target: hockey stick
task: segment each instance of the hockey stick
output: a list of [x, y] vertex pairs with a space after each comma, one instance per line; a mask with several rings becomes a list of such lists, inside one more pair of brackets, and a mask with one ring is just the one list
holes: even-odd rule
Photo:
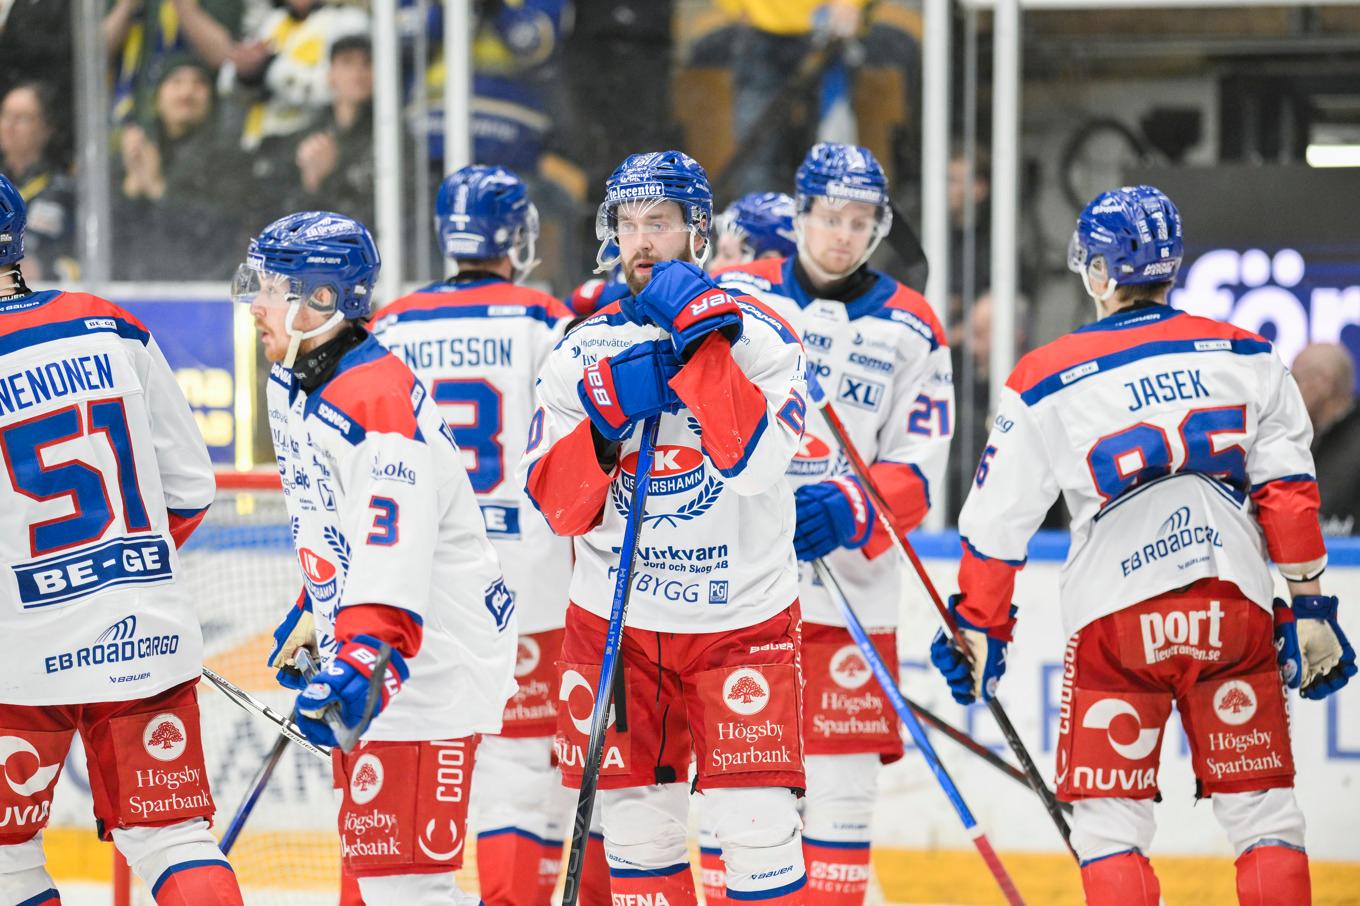
[[289, 741], [293, 742], [317, 757], [330, 762], [329, 751], [317, 746], [308, 740], [297, 728], [292, 721], [272, 709], [205, 665], [202, 669], [202, 673], [225, 696], [247, 712], [262, 716], [274, 725], [277, 731]]
[[374, 663], [363, 711], [359, 722], [353, 727], [346, 725], [341, 718], [339, 702], [332, 702], [323, 713], [323, 719], [334, 735], [341, 751], [347, 754], [351, 752], [371, 722], [384, 686], [388, 667], [393, 653], [392, 647], [385, 642], [380, 644], [379, 651]]
[[640, 529], [643, 517], [660, 417], [654, 414], [645, 420], [635, 470], [635, 486], [626, 521], [599, 680], [592, 711], [590, 729], [568, 858], [562, 906], [577, 906], [585, 855], [603, 756], [608, 714], [612, 703], [615, 677], [618, 667]]
[[833, 598], [855, 642], [881, 687], [931, 769], [1010, 906], [1024, 906], [1024, 901], [986, 835], [964, 801], [960, 792], [947, 771], [916, 716], [901, 692], [896, 677], [891, 675], [858, 618], [834, 575], [821, 559], [811, 561], [814, 571]]
[[[971, 665], [972, 652], [915, 552], [906, 540], [897, 533], [890, 518], [891, 510], [830, 401], [817, 402], [824, 419], [848, 460], [852, 469], [868, 491], [877, 509], [878, 520], [891, 539], [895, 548], [911, 565], [951, 635], [955, 646]], [[1070, 829], [1056, 797], [1047, 786], [1027, 749], [998, 699], [992, 698], [987, 701], [988, 708], [1017, 759], [1028, 780], [1029, 785], [1043, 803], [1074, 859], [1080, 860], [1070, 842]]]
[[[944, 734], [947, 738], [981, 758], [1010, 778], [1029, 789], [1029, 780], [1023, 772], [986, 746], [978, 742], [962, 730], [950, 724], [905, 694], [904, 699], [908, 705], [924, 723]], [[1059, 805], [1066, 814], [1071, 814], [1073, 807], [1070, 803], [1060, 801]]]

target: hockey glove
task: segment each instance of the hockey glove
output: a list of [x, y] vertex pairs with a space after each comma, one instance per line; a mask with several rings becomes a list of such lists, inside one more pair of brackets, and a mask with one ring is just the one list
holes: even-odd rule
[[799, 560], [808, 561], [822, 557], [838, 548], [858, 549], [868, 542], [876, 516], [875, 508], [857, 477], [847, 476], [796, 488], [795, 495], [797, 520], [794, 539], [795, 552]]
[[1302, 674], [1302, 662], [1298, 639], [1297, 625], [1294, 613], [1289, 604], [1280, 598], [1275, 598], [1273, 602], [1274, 630], [1274, 642], [1281, 679], [1287, 688], [1295, 689], [1299, 687]]
[[698, 266], [690, 262], [672, 260], [655, 264], [649, 283], [635, 299], [637, 314], [643, 319], [669, 332], [676, 354], [686, 360], [709, 334], [719, 330], [730, 343], [735, 343], [742, 333], [742, 313], [735, 300]]
[[401, 655], [393, 649], [384, 673], [372, 713], [365, 717], [371, 687], [374, 683], [373, 668], [378, 660], [381, 641], [369, 635], [357, 635], [344, 643], [332, 662], [297, 696], [296, 705], [298, 727], [309, 740], [318, 745], [338, 746], [339, 742], [326, 719], [327, 712], [337, 708], [340, 722], [347, 728], [362, 734], [372, 720], [379, 715], [409, 676], [409, 671]]
[[1321, 700], [1341, 689], [1357, 671], [1355, 651], [1340, 628], [1337, 619], [1338, 600], [1336, 596], [1297, 595], [1293, 598], [1292, 607], [1295, 623], [1301, 675], [1298, 684], [1301, 696], [1308, 699]]
[[306, 683], [295, 660], [296, 652], [302, 648], [308, 649], [314, 663], [319, 661], [319, 653], [316, 638], [310, 597], [304, 590], [299, 596], [295, 606], [291, 607], [273, 634], [275, 644], [267, 660], [269, 666], [277, 669], [276, 680], [282, 687], [297, 690], [303, 689]]
[[678, 411], [680, 400], [668, 382], [679, 373], [681, 364], [675, 356], [669, 343], [663, 340], [650, 340], [635, 344], [622, 352], [587, 366], [578, 385], [578, 394], [593, 425], [603, 437], [612, 442], [620, 442], [631, 434], [634, 424], [662, 411]]
[[958, 613], [957, 608], [962, 597], [955, 595], [949, 599], [949, 611], [956, 621], [962, 636], [972, 650], [972, 664], [955, 646], [943, 628], [937, 631], [931, 645], [931, 661], [944, 676], [957, 703], [967, 705], [980, 698], [984, 702], [994, 699], [997, 686], [1006, 669], [1006, 654], [1017, 608], [1012, 604], [1007, 623], [989, 629], [977, 626]]

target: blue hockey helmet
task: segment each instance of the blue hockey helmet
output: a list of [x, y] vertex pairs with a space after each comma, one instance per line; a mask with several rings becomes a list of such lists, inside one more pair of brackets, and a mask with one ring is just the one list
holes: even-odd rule
[[609, 270], [617, 261], [605, 259], [607, 244], [617, 240], [617, 210], [621, 204], [637, 201], [674, 201], [680, 206], [685, 223], [689, 230], [691, 255], [700, 264], [709, 254], [712, 215], [712, 192], [704, 167], [682, 151], [670, 150], [629, 155], [607, 179], [605, 199], [598, 209], [596, 223], [596, 234], [601, 243], [597, 256], [597, 274]]
[[1134, 186], [1104, 192], [1091, 201], [1080, 214], [1068, 248], [1068, 268], [1079, 275], [1091, 296], [1090, 276], [1106, 276], [1109, 282], [1101, 298], [1109, 298], [1117, 287], [1173, 281], [1183, 260], [1184, 249], [1181, 217], [1174, 203], [1162, 191], [1150, 186]]
[[523, 279], [538, 262], [533, 256], [539, 231], [538, 211], [529, 200], [527, 186], [512, 172], [500, 166], [471, 165], [463, 168], [445, 178], [436, 195], [434, 222], [444, 256], [449, 260], [510, 258], [517, 279]]
[[819, 142], [810, 149], [797, 171], [795, 181], [795, 205], [799, 218], [795, 220], [799, 249], [805, 254], [802, 216], [808, 213], [816, 199], [824, 198], [834, 206], [853, 202], [868, 204], [876, 209], [876, 226], [861, 256], [851, 269], [855, 270], [865, 263], [892, 227], [892, 210], [886, 173], [872, 152], [865, 147], [843, 143]]
[[794, 231], [795, 204], [793, 198], [783, 193], [766, 192], [748, 194], [732, 202], [719, 218], [720, 230], [724, 233], [736, 236], [742, 241], [748, 255], [754, 260], [771, 252], [785, 258], [796, 252], [796, 239]]
[[24, 231], [26, 223], [26, 205], [17, 188], [5, 175], [0, 174], [0, 266], [7, 266], [15, 264], [24, 257]]

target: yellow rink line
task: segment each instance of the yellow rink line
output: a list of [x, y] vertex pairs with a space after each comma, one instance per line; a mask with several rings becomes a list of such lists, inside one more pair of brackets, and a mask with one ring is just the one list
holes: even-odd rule
[[[1006, 903], [974, 851], [953, 850], [913, 850], [884, 848], [873, 851], [875, 873], [886, 899], [892, 903], [947, 903], [959, 906], [989, 906]], [[263, 832], [243, 835], [233, 854], [233, 863], [243, 885], [288, 886], [324, 890], [336, 888], [337, 846], [333, 835], [320, 832]], [[1153, 863], [1160, 879], [1164, 900], [1170, 904], [1230, 904], [1235, 902], [1234, 868], [1227, 858], [1154, 856]], [[1000, 856], [1026, 901], [1045, 906], [1082, 906], [1079, 874], [1066, 855], [1004, 852]], [[58, 881], [111, 881], [112, 849], [98, 840], [92, 830], [50, 827], [44, 834], [49, 870]], [[1360, 887], [1360, 862], [1312, 862], [1313, 906], [1354, 906]], [[469, 868], [474, 865], [470, 840]]]

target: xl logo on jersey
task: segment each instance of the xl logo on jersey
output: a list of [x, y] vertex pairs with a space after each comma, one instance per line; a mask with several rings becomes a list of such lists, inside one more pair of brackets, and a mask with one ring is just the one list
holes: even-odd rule
[[810, 433], [804, 433], [799, 449], [791, 461], [787, 473], [794, 476], [807, 477], [827, 475], [830, 469], [831, 449], [826, 442]]
[[[688, 446], [662, 444], [655, 447], [648, 483], [648, 499], [687, 495], [680, 503], [670, 502], [674, 508], [671, 512], [647, 513], [645, 522], [674, 526], [701, 516], [715, 504], [723, 489], [723, 483], [714, 477], [705, 478], [705, 456], [700, 450]], [[621, 462], [622, 478], [611, 486], [611, 498], [618, 513], [626, 519], [631, 496], [635, 488], [638, 452], [634, 451], [624, 456]]]
[[309, 548], [301, 547], [297, 552], [309, 593], [318, 601], [328, 601], [335, 596], [338, 583], [336, 566]]
[[838, 399], [848, 404], [871, 411], [877, 411], [881, 405], [885, 392], [885, 385], [881, 383], [847, 375], [842, 375], [838, 395]]

